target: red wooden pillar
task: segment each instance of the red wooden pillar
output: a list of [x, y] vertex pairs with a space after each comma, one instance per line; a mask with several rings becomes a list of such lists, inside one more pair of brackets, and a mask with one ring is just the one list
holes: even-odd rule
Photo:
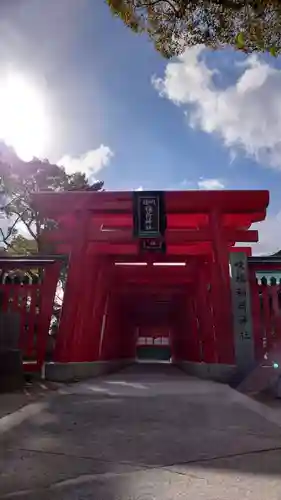
[[209, 292], [208, 288], [209, 284], [208, 276], [207, 272], [208, 270], [206, 265], [202, 264], [198, 269], [198, 280], [197, 284], [198, 288], [197, 295], [198, 306], [199, 324], [200, 335], [202, 355], [202, 360], [206, 363], [214, 363], [217, 361], [216, 352], [216, 345], [214, 333], [213, 322], [213, 317], [211, 312], [210, 305], [208, 298]]
[[100, 359], [104, 360], [117, 359], [118, 357], [117, 348], [118, 344], [117, 340], [118, 336], [118, 321], [116, 316], [117, 312], [115, 303], [116, 299], [113, 293], [109, 292], [107, 296], [105, 306], [104, 313], [102, 321], [101, 336], [100, 343], [99, 355]]
[[174, 304], [174, 313], [171, 319], [171, 326], [170, 330], [172, 334], [172, 357], [177, 361], [182, 361], [186, 360], [186, 344], [187, 336], [191, 334], [188, 330], [187, 319], [186, 300], [186, 296], [182, 296], [177, 299], [176, 304]]
[[234, 337], [232, 317], [231, 289], [229, 267], [229, 253], [227, 243], [223, 237], [222, 215], [217, 210], [213, 210], [210, 214], [209, 220], [213, 237], [213, 257], [212, 276], [213, 298], [213, 307], [215, 311], [216, 325], [216, 334], [218, 357], [218, 363], [235, 364], [234, 343]]
[[38, 283], [29, 285], [29, 294], [30, 292], [29, 298], [30, 302], [28, 314], [28, 336], [24, 354], [28, 357], [30, 357], [33, 355], [34, 347], [34, 333], [36, 321], [36, 314], [38, 291], [40, 287]]
[[196, 306], [195, 293], [195, 287], [193, 283], [188, 290], [189, 292], [187, 296], [185, 301], [186, 319], [186, 325], [184, 333], [183, 342], [183, 350], [182, 359], [187, 361], [196, 362], [201, 361], [200, 350], [200, 345], [198, 323]]
[[263, 332], [261, 312], [261, 302], [259, 294], [260, 286], [257, 281], [256, 276], [255, 270], [250, 267], [249, 270], [250, 292], [251, 296], [251, 308], [252, 318], [253, 334], [254, 342], [255, 356], [257, 361], [262, 361], [264, 353], [263, 340]]
[[136, 355], [136, 344], [135, 326], [136, 326], [131, 317], [130, 318], [126, 309], [122, 311], [121, 329], [122, 327], [121, 334], [121, 353], [122, 351], [121, 358], [128, 358], [133, 359]]
[[172, 360], [176, 362], [180, 360], [179, 349], [179, 341], [178, 322], [178, 317], [176, 320], [175, 317], [170, 331], [170, 342], [171, 356]]
[[174, 307], [175, 309], [174, 317], [172, 323], [174, 327], [174, 336], [175, 334], [174, 343], [174, 356], [175, 360], [179, 360], [180, 361], [184, 360], [183, 353], [184, 355], [184, 337], [186, 326], [186, 317], [185, 302], [184, 297], [180, 297]]
[[119, 348], [120, 358], [123, 359], [127, 357], [126, 348], [126, 340], [127, 324], [128, 320], [125, 316], [123, 309], [119, 312], [118, 318], [119, 322], [119, 332], [120, 332], [119, 336], [119, 340], [118, 345], [119, 343]]
[[129, 358], [134, 358], [136, 354], [136, 348], [135, 343], [136, 339], [135, 332], [135, 326], [129, 316], [127, 311], [123, 309], [120, 315], [120, 358], [124, 359]]
[[93, 360], [97, 360], [101, 359], [101, 355], [102, 335], [104, 334], [103, 327], [103, 320], [107, 310], [107, 300], [111, 282], [110, 279], [110, 264], [106, 258], [99, 256], [98, 273], [96, 281], [96, 286], [94, 294], [95, 299], [92, 302], [92, 309], [89, 321], [89, 331], [88, 340], [89, 338], [88, 348]]
[[272, 329], [273, 343], [273, 347], [277, 347], [276, 346], [280, 338], [281, 324], [281, 319], [279, 313], [279, 299], [278, 301], [279, 285], [270, 285], [270, 289], [272, 300], [272, 315], [273, 313], [272, 324], [273, 328]]
[[120, 351], [121, 345], [121, 339], [124, 332], [122, 328], [122, 324], [120, 310], [120, 302], [117, 294], [117, 290], [113, 291], [111, 297], [111, 307], [108, 312], [109, 335], [111, 339], [110, 346], [110, 350], [112, 359], [119, 359], [122, 354]]
[[208, 334], [211, 338], [210, 340], [210, 344], [209, 348], [213, 351], [212, 356], [212, 363], [218, 363], [218, 349], [216, 333], [216, 313], [214, 309], [213, 299], [212, 280], [212, 273], [213, 269], [212, 268], [213, 264], [209, 261], [206, 265], [206, 272], [207, 286], [206, 301], [209, 312], [209, 323]]
[[76, 214], [77, 223], [73, 230], [74, 238], [72, 242], [72, 246], [69, 260], [68, 273], [64, 296], [62, 312], [59, 326], [55, 356], [56, 361], [64, 362], [71, 361], [76, 361], [73, 358], [73, 343], [76, 326], [76, 317], [83, 287], [84, 261], [87, 250], [87, 236], [91, 215], [89, 211]]
[[272, 348], [271, 329], [271, 320], [270, 309], [269, 300], [270, 296], [269, 289], [269, 285], [268, 283], [264, 285], [262, 283], [261, 288], [262, 292], [263, 308], [263, 312], [262, 317], [263, 315], [264, 334], [266, 334], [266, 348], [267, 352]]
[[99, 331], [93, 329], [93, 311], [99, 298], [100, 291], [99, 272], [101, 271], [100, 267], [100, 259], [98, 256], [90, 254], [86, 254], [83, 260], [83, 286], [79, 298], [75, 322], [76, 325], [72, 342], [72, 359], [78, 361], [92, 361], [96, 359], [95, 349], [93, 350], [89, 348], [98, 335], [99, 337]]

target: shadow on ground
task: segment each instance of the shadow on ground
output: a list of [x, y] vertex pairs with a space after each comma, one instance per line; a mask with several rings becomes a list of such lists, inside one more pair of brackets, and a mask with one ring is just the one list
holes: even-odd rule
[[201, 381], [186, 376], [171, 366], [147, 365], [133, 368], [106, 378], [72, 386], [62, 393], [46, 399], [44, 408], [17, 427], [1, 436], [0, 479], [0, 498], [81, 499], [95, 498], [99, 500], [134, 499], [140, 500], [190, 498], [198, 498], [198, 488], [202, 499], [237, 499], [243, 495], [248, 498], [281, 498], [281, 428], [248, 407], [247, 398], [241, 397], [233, 390], [223, 385]]

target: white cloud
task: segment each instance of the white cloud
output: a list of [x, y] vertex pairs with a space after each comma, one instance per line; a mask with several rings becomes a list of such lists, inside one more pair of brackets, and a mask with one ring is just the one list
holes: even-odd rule
[[199, 189], [204, 190], [221, 190], [225, 188], [225, 186], [221, 180], [220, 179], [212, 178], [206, 179], [202, 178], [198, 181], [198, 185]]
[[86, 174], [87, 178], [95, 176], [103, 167], [107, 166], [113, 156], [113, 152], [111, 150], [108, 146], [101, 145], [100, 147], [94, 150], [91, 150], [84, 154], [78, 157], [73, 157], [66, 155], [58, 161], [58, 165], [65, 167], [67, 173], [71, 174], [78, 171]]
[[201, 177], [197, 182], [187, 181], [189, 180], [185, 179], [180, 183], [180, 185], [182, 189], [191, 190], [197, 189], [202, 190], [220, 190], [225, 189], [225, 184], [221, 179], [215, 178], [207, 178]]
[[276, 69], [254, 56], [248, 56], [242, 68], [242, 74], [234, 84], [223, 89], [215, 85], [213, 74], [219, 71], [209, 69], [204, 60], [204, 47], [198, 46], [188, 49], [174, 62], [169, 62], [166, 67], [164, 78], [152, 78], [153, 84], [160, 94], [177, 104], [184, 107], [191, 127], [200, 129], [208, 133], [216, 133], [221, 137], [225, 145], [232, 150], [242, 149], [249, 156], [253, 157], [258, 161], [281, 170], [281, 70]]
[[255, 224], [250, 228], [259, 230], [259, 242], [251, 245], [253, 249], [253, 253], [256, 255], [269, 255], [281, 250], [281, 230], [280, 232], [281, 224], [281, 211], [276, 214], [268, 216], [265, 221]]
[[0, 190], [0, 219], [1, 217], [1, 211], [5, 206], [7, 202], [7, 197], [5, 193], [3, 192], [1, 192], [1, 187]]
[[139, 187], [134, 190], [136, 191], [143, 191], [143, 187], [141, 186], [139, 186]]

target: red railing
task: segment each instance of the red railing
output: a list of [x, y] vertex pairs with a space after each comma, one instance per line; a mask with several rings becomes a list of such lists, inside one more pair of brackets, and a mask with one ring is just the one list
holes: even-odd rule
[[277, 275], [281, 273], [281, 263], [274, 264], [270, 263], [257, 264], [250, 261], [249, 266], [252, 315], [252, 320], [256, 360], [261, 361], [265, 355], [271, 352], [276, 348], [277, 344], [281, 342], [281, 284]]
[[45, 360], [47, 345], [56, 289], [61, 268], [61, 264], [59, 260], [51, 258], [0, 258], [0, 272], [1, 276], [0, 287], [0, 312], [4, 313], [8, 313], [13, 322], [13, 314], [16, 326], [19, 321], [20, 326], [19, 339], [19, 348], [21, 349], [25, 371], [39, 371]]

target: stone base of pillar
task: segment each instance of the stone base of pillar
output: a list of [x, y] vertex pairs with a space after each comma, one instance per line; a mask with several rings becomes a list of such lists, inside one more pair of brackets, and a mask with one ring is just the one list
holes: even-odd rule
[[200, 363], [185, 361], [175, 363], [178, 367], [190, 375], [198, 377], [204, 379], [212, 380], [225, 383], [230, 383], [238, 368], [235, 365], [217, 364]]
[[121, 370], [135, 361], [131, 359], [120, 359], [122, 360], [87, 362], [72, 362], [64, 363], [54, 362], [46, 363], [44, 369], [44, 378], [47, 380], [59, 382], [72, 382], [97, 377], [109, 373]]

